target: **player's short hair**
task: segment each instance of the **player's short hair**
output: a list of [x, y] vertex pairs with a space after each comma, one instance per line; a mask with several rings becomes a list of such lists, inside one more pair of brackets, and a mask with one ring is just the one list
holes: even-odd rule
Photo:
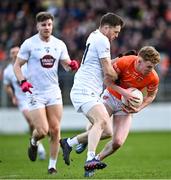
[[19, 48], [19, 45], [15, 45], [15, 44], [11, 46], [10, 45], [10, 49], [17, 48]]
[[42, 22], [47, 20], [50, 19], [53, 21], [54, 19], [54, 17], [51, 13], [47, 12], [39, 12], [36, 16], [36, 22]]
[[101, 17], [100, 24], [100, 26], [107, 25], [115, 27], [116, 26], [120, 25], [122, 28], [124, 26], [124, 22], [122, 18], [120, 16], [113, 13], [109, 13], [111, 12], [107, 13]]
[[142, 57], [144, 61], [149, 61], [153, 63], [154, 64], [158, 64], [160, 61], [160, 55], [158, 51], [152, 46], [145, 46], [141, 48], [138, 54], [138, 55]]

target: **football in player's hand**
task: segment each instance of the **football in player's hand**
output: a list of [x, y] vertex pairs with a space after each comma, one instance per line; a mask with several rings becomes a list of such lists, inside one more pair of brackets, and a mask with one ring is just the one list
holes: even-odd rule
[[143, 95], [141, 91], [136, 88], [129, 88], [130, 92], [131, 90], [132, 95], [138, 98], [139, 99], [134, 100], [136, 101], [131, 100], [133, 101], [129, 101], [129, 103], [128, 102], [124, 97], [123, 95], [121, 98], [122, 103], [126, 105], [127, 106], [129, 106], [129, 104], [130, 103], [132, 106], [137, 107], [138, 107], [142, 104], [143, 100]]

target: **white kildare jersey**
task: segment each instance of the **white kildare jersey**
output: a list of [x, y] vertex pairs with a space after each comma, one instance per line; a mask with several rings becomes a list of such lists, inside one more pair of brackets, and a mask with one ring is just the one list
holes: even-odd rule
[[86, 47], [82, 60], [81, 66], [77, 72], [74, 79], [74, 84], [72, 90], [76, 89], [89, 90], [99, 95], [102, 93], [103, 89], [103, 79], [104, 77], [101, 64], [101, 58], [111, 58], [110, 51], [110, 43], [107, 37], [102, 34], [99, 30], [95, 30], [97, 31], [92, 32], [89, 36], [86, 43]]
[[[10, 64], [4, 69], [3, 78], [3, 84], [6, 85], [11, 85], [13, 87], [14, 91], [14, 93], [18, 101], [26, 101], [26, 97], [25, 93], [23, 93], [20, 87], [16, 77], [13, 69], [13, 65], [11, 64]], [[22, 69], [21, 69], [23, 74], [26, 79], [27, 79], [27, 65], [26, 63], [23, 67], [22, 65]]]
[[29, 77], [31, 77], [27, 80], [32, 84], [34, 93], [39, 92], [43, 92], [56, 89], [59, 88], [58, 77], [58, 66], [59, 60], [65, 60], [70, 59], [68, 53], [67, 48], [63, 41], [60, 40], [51, 35], [50, 37], [50, 41], [49, 42], [45, 42], [40, 39], [38, 33], [30, 38], [24, 41], [24, 42], [21, 46], [21, 47], [17, 56], [22, 59], [27, 61], [28, 71]]

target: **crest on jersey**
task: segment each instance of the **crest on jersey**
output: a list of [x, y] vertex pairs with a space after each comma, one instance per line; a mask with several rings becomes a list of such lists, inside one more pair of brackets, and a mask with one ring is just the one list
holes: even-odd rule
[[56, 59], [52, 56], [50, 55], [46, 55], [44, 56], [43, 56], [40, 60], [42, 67], [47, 68], [52, 68]]

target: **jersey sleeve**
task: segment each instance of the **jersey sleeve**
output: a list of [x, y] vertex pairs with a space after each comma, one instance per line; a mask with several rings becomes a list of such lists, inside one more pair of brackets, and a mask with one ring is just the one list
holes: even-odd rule
[[24, 60], [28, 61], [30, 55], [31, 49], [30, 50], [31, 45], [29, 40], [25, 40], [21, 46], [17, 56], [18, 57]]
[[115, 62], [114, 60], [113, 67], [118, 74], [121, 74], [119, 73], [124, 72], [125, 68], [127, 68], [127, 66], [128, 62], [127, 64], [128, 57], [120, 57], [122, 58], [118, 58]]
[[159, 78], [157, 74], [158, 73], [154, 73], [154, 75], [152, 79], [151, 78], [151, 82], [147, 87], [147, 92], [151, 92], [156, 90], [157, 89], [158, 89], [159, 82]]
[[110, 43], [108, 39], [103, 37], [104, 38], [99, 38], [97, 42], [97, 46], [96, 47], [99, 59], [106, 58], [111, 58], [110, 49]]
[[64, 42], [61, 41], [61, 54], [59, 59], [62, 60], [70, 59], [67, 48]]
[[7, 68], [6, 68], [3, 73], [3, 84], [6, 85], [10, 85], [11, 83], [8, 73]]

